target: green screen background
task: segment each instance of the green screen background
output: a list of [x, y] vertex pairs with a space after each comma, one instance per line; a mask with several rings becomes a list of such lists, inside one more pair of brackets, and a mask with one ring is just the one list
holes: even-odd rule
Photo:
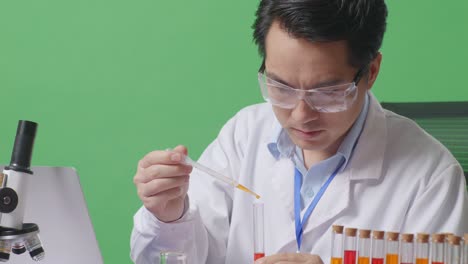
[[[0, 163], [9, 163], [17, 122], [21, 119], [33, 120], [39, 123], [32, 165], [72, 166], [77, 168], [99, 244], [106, 263], [129, 263], [129, 242], [133, 215], [140, 205], [132, 180], [138, 160], [149, 151], [185, 144], [194, 158], [198, 157], [203, 149], [214, 139], [222, 125], [242, 107], [262, 101], [257, 85], [256, 74], [260, 60], [251, 37], [251, 26], [258, 1], [221, 1], [209, 0], [191, 1], [55, 0], [0, 1], [0, 90], [1, 102]], [[460, 0], [447, 2], [432, 1], [388, 1], [389, 11], [388, 29], [382, 51], [384, 56], [380, 77], [372, 90], [381, 101], [467, 101], [468, 93], [465, 85], [468, 39], [468, 2]]]

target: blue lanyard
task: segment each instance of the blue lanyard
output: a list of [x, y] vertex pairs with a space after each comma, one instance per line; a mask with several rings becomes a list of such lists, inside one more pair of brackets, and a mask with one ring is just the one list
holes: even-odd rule
[[307, 209], [301, 222], [300, 218], [301, 208], [301, 200], [300, 189], [302, 185], [302, 175], [297, 168], [295, 168], [294, 191], [294, 201], [295, 219], [295, 223], [296, 239], [298, 248], [298, 252], [300, 250], [301, 246], [303, 231], [304, 226], [313, 211], [326, 190], [331, 182], [334, 178], [338, 172], [342, 165], [344, 160], [342, 161], [328, 179], [322, 186]]

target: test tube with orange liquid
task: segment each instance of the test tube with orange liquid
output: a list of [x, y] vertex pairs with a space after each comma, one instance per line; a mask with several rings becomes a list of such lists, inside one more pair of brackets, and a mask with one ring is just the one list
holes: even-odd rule
[[398, 264], [399, 260], [399, 233], [397, 232], [387, 232], [386, 256], [386, 264]]
[[417, 234], [416, 245], [415, 253], [416, 259], [416, 264], [428, 264], [429, 262], [429, 234], [423, 233], [419, 233]]
[[413, 254], [414, 250], [414, 245], [413, 241], [414, 239], [414, 235], [412, 234], [402, 234], [401, 242], [400, 259], [400, 264], [413, 264], [414, 262]]
[[371, 246], [370, 242], [370, 237], [371, 231], [366, 229], [363, 229], [359, 230], [359, 237], [358, 258], [358, 264], [370, 264], [370, 250]]
[[432, 246], [431, 255], [432, 255], [431, 259], [431, 263], [434, 264], [444, 264], [444, 256], [445, 250], [444, 246], [445, 240], [445, 235], [443, 234], [433, 234], [432, 237]]
[[356, 246], [357, 238], [356, 240], [357, 229], [355, 228], [345, 228], [344, 247], [344, 256], [343, 258], [344, 264], [356, 264], [357, 250], [357, 244]]
[[384, 264], [384, 258], [385, 254], [384, 247], [384, 231], [378, 231], [374, 230], [372, 233], [372, 256], [371, 263], [374, 264]]
[[343, 226], [337, 225], [333, 225], [332, 228], [332, 246], [331, 259], [330, 264], [342, 264], [343, 254]]

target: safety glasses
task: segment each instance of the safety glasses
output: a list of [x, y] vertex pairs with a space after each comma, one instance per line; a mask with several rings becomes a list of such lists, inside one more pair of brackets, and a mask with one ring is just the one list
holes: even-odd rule
[[355, 77], [351, 83], [337, 85], [306, 90], [293, 88], [272, 79], [267, 76], [263, 71], [258, 73], [258, 79], [263, 97], [268, 102], [280, 108], [291, 109], [295, 108], [300, 101], [303, 100], [313, 109], [320, 112], [332, 113], [345, 111], [351, 107], [355, 101], [358, 93], [357, 84], [362, 76], [364, 68], [361, 68], [357, 73]]

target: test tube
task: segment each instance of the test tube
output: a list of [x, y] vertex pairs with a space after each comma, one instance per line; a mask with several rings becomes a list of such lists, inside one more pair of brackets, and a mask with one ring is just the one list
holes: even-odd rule
[[432, 245], [431, 256], [432, 254], [431, 263], [434, 264], [444, 264], [444, 251], [445, 235], [443, 234], [433, 234], [432, 237]]
[[397, 232], [387, 232], [386, 256], [386, 264], [398, 264], [399, 260], [399, 233]]
[[428, 264], [429, 262], [429, 234], [423, 233], [417, 233], [416, 249], [415, 253], [416, 257], [416, 264]]
[[400, 264], [413, 264], [414, 262], [413, 256], [414, 246], [413, 242], [414, 238], [413, 234], [402, 234], [401, 244], [400, 257]]
[[355, 228], [345, 228], [344, 252], [344, 264], [356, 264], [356, 257], [357, 253], [356, 238], [357, 229]]
[[468, 233], [465, 233], [464, 236], [464, 243], [463, 256], [463, 260], [464, 258], [463, 264], [468, 264]]
[[449, 232], [445, 233], [441, 233], [445, 235], [444, 248], [444, 263], [449, 263], [449, 253], [450, 255], [449, 248], [449, 239], [455, 234], [451, 233], [448, 233]]
[[359, 238], [358, 257], [358, 264], [370, 264], [370, 230], [365, 229], [361, 229], [360, 231], [359, 229]]
[[160, 252], [160, 264], [186, 264], [187, 262], [187, 258], [186, 254], [181, 252], [176, 252], [166, 251], [164, 252]]
[[343, 226], [337, 225], [333, 225], [332, 228], [332, 246], [331, 259], [330, 264], [342, 264], [343, 254]]
[[448, 254], [447, 263], [450, 264], [461, 264], [461, 245], [460, 247], [461, 238], [457, 236], [453, 235], [452, 234], [449, 238], [448, 243]]
[[253, 205], [253, 215], [254, 219], [253, 223], [254, 237], [254, 261], [265, 256], [264, 249], [264, 204], [260, 202], [254, 202]]
[[384, 258], [385, 254], [384, 249], [384, 231], [373, 231], [372, 242], [372, 259], [371, 263], [374, 264], [384, 264]]

